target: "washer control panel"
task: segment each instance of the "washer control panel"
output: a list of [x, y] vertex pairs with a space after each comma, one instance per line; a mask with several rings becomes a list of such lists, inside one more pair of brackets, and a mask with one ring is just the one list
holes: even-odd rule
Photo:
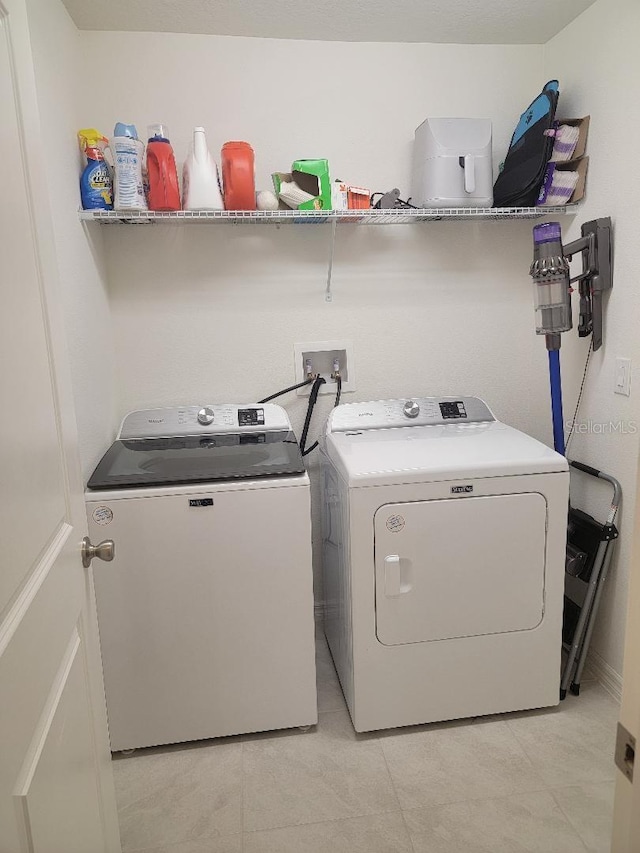
[[396, 400], [376, 401], [362, 403], [342, 404], [332, 411], [327, 426], [327, 432], [336, 432], [357, 430], [374, 429], [468, 423], [479, 423], [495, 421], [495, 418], [486, 404], [481, 399], [473, 397], [428, 397]]
[[119, 439], [149, 438], [206, 434], [257, 432], [291, 430], [291, 423], [284, 409], [276, 404], [226, 404], [220, 405], [210, 404], [208, 405], [142, 410], [129, 413], [122, 422], [118, 436]]

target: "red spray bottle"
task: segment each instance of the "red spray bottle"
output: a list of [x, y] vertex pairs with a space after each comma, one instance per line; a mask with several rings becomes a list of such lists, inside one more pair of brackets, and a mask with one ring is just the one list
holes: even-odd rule
[[154, 211], [181, 210], [179, 187], [174, 153], [167, 135], [167, 126], [160, 124], [149, 125], [149, 136], [147, 148], [147, 166], [149, 187], [148, 202], [149, 209]]

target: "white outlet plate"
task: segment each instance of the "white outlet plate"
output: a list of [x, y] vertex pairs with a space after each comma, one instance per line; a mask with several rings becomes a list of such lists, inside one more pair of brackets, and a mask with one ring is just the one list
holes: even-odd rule
[[625, 358], [617, 357], [615, 363], [614, 393], [623, 395], [630, 396], [631, 386], [631, 359]]
[[[342, 382], [342, 393], [347, 393], [355, 391], [355, 366], [353, 352], [353, 342], [344, 340], [327, 341], [298, 343], [294, 344], [294, 354], [295, 376], [296, 383], [301, 382], [306, 378], [305, 366], [307, 359], [311, 360], [313, 373], [318, 373], [325, 379], [325, 383], [320, 388], [320, 394], [335, 394], [337, 383], [331, 376], [334, 358], [339, 357]], [[311, 385], [298, 389], [297, 394], [301, 396], [309, 396]]]

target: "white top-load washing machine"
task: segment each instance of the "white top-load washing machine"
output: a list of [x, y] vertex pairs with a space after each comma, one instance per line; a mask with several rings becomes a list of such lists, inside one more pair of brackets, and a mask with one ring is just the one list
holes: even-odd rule
[[289, 419], [279, 405], [258, 404], [175, 408], [133, 412], [124, 419], [118, 437], [90, 478], [86, 496], [90, 536], [93, 542], [109, 537], [116, 543], [113, 563], [93, 563], [111, 746], [112, 751], [257, 731], [310, 725], [317, 722], [311, 546], [310, 484]]
[[569, 474], [566, 459], [531, 437], [496, 420], [484, 402], [471, 396], [343, 404], [332, 411], [321, 443], [324, 489], [323, 554], [326, 635], [356, 731], [364, 731], [554, 705], [559, 701], [562, 612]]

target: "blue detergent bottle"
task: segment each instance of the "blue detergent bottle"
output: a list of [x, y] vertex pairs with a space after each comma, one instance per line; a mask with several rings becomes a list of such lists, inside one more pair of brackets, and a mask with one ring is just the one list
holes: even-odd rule
[[80, 180], [81, 199], [83, 210], [96, 209], [109, 210], [113, 209], [113, 184], [110, 170], [105, 160], [102, 150], [98, 147], [86, 147], [85, 154], [88, 163], [83, 171]]

